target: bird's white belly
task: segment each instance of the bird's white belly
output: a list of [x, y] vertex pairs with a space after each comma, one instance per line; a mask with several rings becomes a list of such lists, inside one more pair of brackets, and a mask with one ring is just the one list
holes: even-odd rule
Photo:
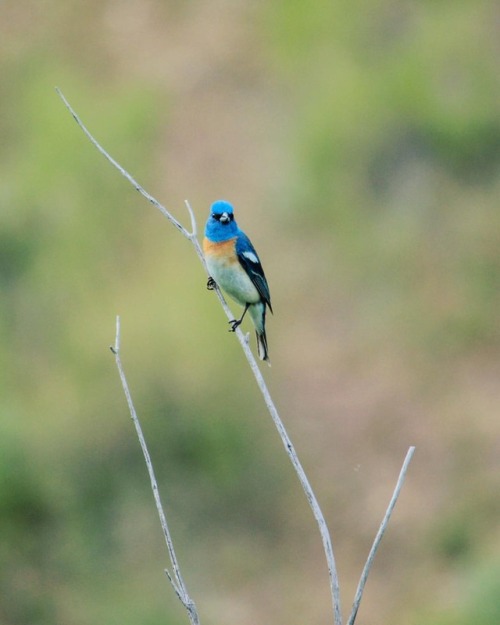
[[241, 266], [235, 266], [235, 262], [225, 262], [218, 259], [215, 262], [207, 257], [207, 264], [210, 274], [218, 285], [240, 305], [244, 306], [248, 303], [252, 304], [260, 301], [260, 296], [256, 288]]

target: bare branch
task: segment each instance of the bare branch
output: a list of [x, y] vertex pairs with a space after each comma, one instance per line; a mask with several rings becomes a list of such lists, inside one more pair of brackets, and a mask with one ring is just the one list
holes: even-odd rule
[[[208, 276], [208, 271], [202, 250], [197, 239], [197, 233], [196, 220], [192, 209], [188, 201], [185, 202], [190, 217], [192, 230], [190, 232], [180, 224], [166, 208], [143, 188], [97, 141], [83, 123], [60, 89], [56, 86], [55, 90], [78, 125], [93, 145], [130, 183], [141, 195], [160, 211], [162, 215], [170, 221], [181, 233], [185, 237], [191, 241], [200, 260], [204, 267]], [[229, 320], [234, 318], [219, 288], [217, 286], [216, 291], [222, 306]]]
[[298, 456], [281, 419], [253, 354], [243, 332], [238, 328], [236, 332], [260, 390], [263, 396], [266, 405], [284, 446], [287, 454], [294, 468], [305, 494], [318, 526], [322, 541], [328, 568], [332, 603], [335, 625], [342, 625], [342, 621], [339, 583], [331, 538], [325, 519], [313, 490], [299, 460]]
[[388, 524], [402, 487], [404, 482], [409, 465], [415, 451], [415, 447], [411, 446], [407, 453], [395, 488], [391, 499], [368, 556], [367, 560], [360, 579], [355, 596], [352, 611], [348, 621], [348, 625], [354, 625], [366, 582], [372, 566], [377, 551]]
[[[300, 482], [319, 528], [328, 568], [334, 620], [334, 625], [342, 625], [339, 584], [331, 538], [324, 517], [311, 486], [299, 460], [297, 454], [282, 422], [248, 342], [248, 337], [242, 331], [240, 327], [235, 332], [264, 399], [265, 403]], [[130, 397], [121, 365], [119, 354], [119, 322], [117, 318], [117, 335], [115, 345], [111, 349], [115, 356], [132, 417], [136, 427], [150, 475], [153, 490], [173, 567], [175, 582], [168, 571], [167, 574], [176, 592], [186, 608], [194, 625], [198, 621], [195, 605], [188, 596], [179, 571], [164, 514], [161, 505], [150, 459]], [[56, 88], [57, 92], [77, 123], [91, 142], [119, 172], [183, 234], [192, 244], [207, 274], [208, 272], [203, 252], [198, 241], [196, 221], [193, 210], [186, 200], [186, 205], [191, 221], [191, 232], [185, 229], [170, 213], [164, 206], [142, 188], [128, 172], [121, 167], [100, 145], [94, 138], [81, 121], [60, 90]], [[392, 499], [376, 538], [361, 577], [348, 625], [353, 625], [370, 568], [400, 491], [408, 464], [414, 451], [413, 446], [408, 453]], [[215, 290], [228, 319], [234, 318], [218, 286]]]
[[80, 119], [63, 94], [57, 86], [55, 90], [79, 126], [90, 141], [97, 149], [132, 185], [144, 198], [152, 204], [187, 238], [190, 238], [190, 234], [173, 216], [163, 205], [146, 191], [114, 158], [110, 156], [108, 152], [98, 143]]
[[[235, 333], [241, 345], [262, 394], [267, 407], [280, 436], [286, 451], [296, 472], [319, 528], [328, 567], [332, 604], [334, 616], [334, 625], [342, 625], [339, 584], [332, 544], [327, 525], [314, 493], [300, 462], [294, 447], [279, 416], [278, 412], [272, 400], [266, 384], [243, 332], [238, 328]], [[57, 93], [79, 126], [91, 142], [106, 159], [150, 202], [186, 237], [191, 241], [200, 260], [208, 273], [204, 256], [196, 236], [196, 221], [190, 205], [186, 202], [187, 208], [191, 218], [192, 232], [190, 233], [170, 214], [165, 207], [142, 188], [128, 172], [111, 157], [90, 133], [60, 90], [56, 88]], [[228, 319], [234, 318], [218, 286], [215, 290]], [[119, 346], [115, 345], [114, 351], [118, 365], [119, 359]], [[130, 395], [126, 393], [130, 409], [131, 405]], [[154, 486], [155, 501], [157, 497], [157, 488]], [[159, 507], [160, 520], [164, 514]], [[183, 585], [177, 580], [181, 589], [182, 594]], [[151, 477], [152, 468], [148, 465]], [[146, 457], [147, 449], [143, 448]]]
[[195, 604], [188, 593], [182, 577], [162, 504], [156, 479], [151, 459], [138, 417], [133, 403], [124, 371], [121, 361], [120, 352], [120, 316], [116, 317], [116, 326], [115, 343], [111, 350], [115, 356], [115, 360], [131, 417], [135, 427], [147, 467], [155, 502], [173, 571], [173, 575], [166, 569], [166, 574], [172, 585], [176, 594], [183, 604], [187, 611], [192, 625], [199, 625], [199, 619]]

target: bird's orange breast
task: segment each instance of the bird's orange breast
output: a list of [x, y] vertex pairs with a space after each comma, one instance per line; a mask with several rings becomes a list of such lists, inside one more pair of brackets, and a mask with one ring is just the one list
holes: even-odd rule
[[235, 248], [236, 237], [230, 239], [226, 241], [218, 242], [214, 242], [205, 237], [203, 241], [203, 250], [205, 255], [220, 262], [233, 263], [237, 262], [237, 258]]

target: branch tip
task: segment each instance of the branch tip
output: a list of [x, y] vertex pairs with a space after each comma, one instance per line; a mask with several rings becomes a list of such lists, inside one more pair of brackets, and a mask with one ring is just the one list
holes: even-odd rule
[[188, 200], [186, 198], [185, 203], [185, 204], [189, 213], [190, 218], [191, 222], [191, 238], [195, 238], [197, 234], [197, 228], [196, 219], [192, 208]]
[[392, 496], [370, 551], [359, 581], [355, 596], [351, 613], [347, 625], [354, 625], [357, 614], [368, 576], [371, 570], [375, 556], [390, 519], [401, 490], [411, 460], [415, 451], [415, 446], [411, 446], [408, 450], [404, 461]]
[[119, 353], [120, 347], [120, 316], [118, 315], [117, 314], [116, 319], [115, 342], [114, 347], [112, 350], [115, 355]]
[[94, 137], [80, 119], [65, 97], [60, 89], [56, 87], [56, 91], [84, 134], [94, 146], [120, 173], [144, 198], [154, 206], [188, 239], [192, 239], [192, 236], [173, 216], [159, 201], [150, 194], [118, 163], [100, 144]]

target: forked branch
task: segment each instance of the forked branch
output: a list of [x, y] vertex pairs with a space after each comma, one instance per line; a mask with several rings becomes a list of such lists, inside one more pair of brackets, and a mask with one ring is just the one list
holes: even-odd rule
[[[287, 433], [265, 383], [264, 379], [246, 339], [240, 328], [237, 328], [236, 334], [251, 368], [257, 383], [263, 395], [264, 400], [282, 440], [284, 447], [297, 474], [318, 525], [322, 540], [328, 567], [335, 625], [342, 625], [339, 586], [331, 539], [328, 530], [327, 525], [316, 498], [299, 460], [294, 447]], [[192, 225], [192, 232], [188, 232], [171, 214], [162, 204], [147, 192], [143, 188], [119, 163], [107, 153], [87, 129], [60, 90], [56, 90], [77, 123], [91, 142], [98, 150], [131, 184], [138, 191], [164, 215], [193, 245], [208, 275], [208, 273], [202, 250], [196, 237], [195, 217], [191, 208], [186, 201]], [[219, 288], [215, 289], [229, 320], [234, 318]]]
[[120, 351], [120, 316], [116, 317], [116, 332], [114, 345], [110, 348], [115, 357], [115, 360], [131, 417], [134, 424], [147, 467], [156, 506], [164, 536], [172, 568], [172, 573], [168, 570], [164, 570], [176, 594], [186, 609], [192, 625], [199, 625], [199, 616], [194, 602], [189, 595], [181, 574], [173, 543], [162, 504], [152, 462], [142, 430], [141, 425], [134, 406], [124, 371], [121, 360]]
[[[334, 625], [342, 625], [339, 583], [331, 538], [324, 516], [295, 450], [268, 390], [267, 386], [243, 332], [238, 327], [235, 333], [244, 352], [268, 410], [303, 489], [319, 529], [328, 568]], [[117, 319], [117, 329], [115, 345], [112, 349], [120, 375], [132, 418], [134, 422], [149, 472], [154, 496], [172, 564], [173, 575], [167, 571], [167, 575], [176, 593], [188, 611], [192, 624], [196, 625], [199, 621], [194, 603], [189, 597], [180, 573], [165, 517], [161, 504], [151, 462], [137, 416], [134, 409], [121, 364], [119, 350], [119, 319]], [[118, 162], [107, 153], [87, 129], [60, 90], [56, 88], [58, 94], [77, 123], [90, 141], [98, 150], [130, 183], [139, 193], [159, 210], [192, 244], [208, 275], [208, 272], [202, 250], [197, 238], [196, 220], [192, 208], [186, 200], [186, 206], [191, 220], [191, 232], [183, 227], [163, 205], [146, 191]], [[376, 538], [361, 578], [348, 625], [353, 625], [361, 599], [366, 579], [371, 568], [374, 556], [386, 527], [394, 506], [413, 452], [411, 447], [403, 467], [397, 487]], [[216, 292], [228, 319], [232, 320], [233, 316], [219, 288], [215, 287]]]

